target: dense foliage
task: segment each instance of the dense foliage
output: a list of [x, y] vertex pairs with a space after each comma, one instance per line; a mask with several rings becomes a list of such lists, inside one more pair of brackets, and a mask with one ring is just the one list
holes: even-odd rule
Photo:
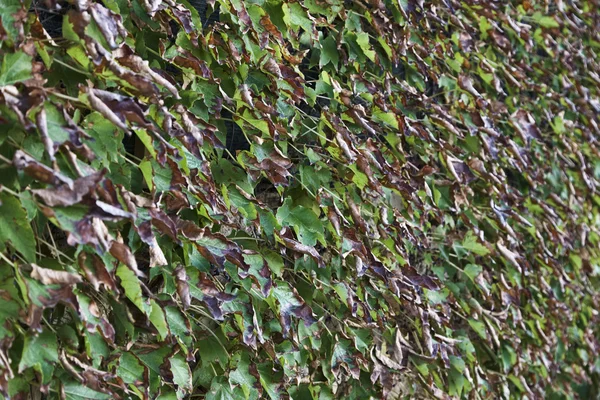
[[[511, 2], [388, 0], [214, 0], [202, 7], [184, 0], [0, 0], [0, 397], [22, 399], [41, 392], [49, 399], [193, 398], [226, 399], [507, 398], [569, 398], [599, 394], [599, 288], [600, 78], [599, 1]], [[137, 140], [137, 149], [126, 151], [129, 136]]]

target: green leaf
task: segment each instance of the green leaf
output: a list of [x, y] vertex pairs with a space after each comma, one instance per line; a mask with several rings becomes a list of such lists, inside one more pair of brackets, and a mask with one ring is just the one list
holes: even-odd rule
[[119, 365], [117, 369], [117, 375], [121, 378], [127, 383], [132, 384], [143, 380], [144, 367], [140, 364], [137, 358], [132, 354], [128, 352], [124, 352], [121, 356], [119, 360]]
[[36, 336], [31, 333], [26, 335], [21, 358], [18, 369], [20, 374], [26, 369], [32, 367], [37, 371], [41, 373], [43, 383], [47, 384], [50, 380], [54, 371], [54, 364], [58, 362], [58, 350], [57, 339], [54, 333], [45, 329], [43, 332]]
[[477, 241], [477, 238], [470, 230], [465, 236], [462, 243], [460, 245], [461, 247], [478, 255], [484, 256], [490, 253], [488, 249]]
[[189, 366], [182, 354], [178, 353], [170, 359], [171, 370], [173, 374], [173, 381], [178, 387], [179, 391], [187, 392], [191, 391], [192, 387], [192, 378]]
[[445, 302], [449, 294], [449, 290], [445, 288], [441, 290], [432, 290], [424, 289], [424, 290], [426, 294], [427, 298], [432, 305], [436, 305], [441, 304]]
[[471, 327], [482, 339], [487, 339], [487, 334], [485, 325], [483, 322], [475, 320], [471, 318], [467, 321]]
[[478, 275], [482, 272], [482, 267], [478, 265], [474, 264], [469, 264], [464, 268], [464, 272], [474, 283]]
[[376, 122], [382, 122], [393, 127], [393, 128], [398, 129], [399, 127], [398, 122], [396, 116], [393, 112], [385, 112], [378, 110], [373, 113], [373, 120]]
[[207, 400], [232, 400], [236, 399], [231, 386], [225, 377], [217, 376], [212, 381], [211, 386], [205, 398]]
[[139, 163], [139, 168], [142, 173], [142, 175], [147, 186], [150, 190], [154, 190], [153, 173], [152, 166], [151, 162], [147, 160], [143, 160], [143, 161]]
[[255, 387], [257, 380], [250, 372], [250, 363], [249, 354], [246, 352], [242, 352], [235, 356], [240, 358], [239, 359], [236, 369], [231, 372], [229, 376], [229, 382], [234, 385], [240, 385], [245, 396], [245, 400], [258, 399], [260, 395], [258, 391]]
[[318, 240], [325, 245], [324, 230], [324, 226], [317, 216], [312, 210], [302, 206], [293, 205], [292, 200], [288, 197], [282, 206], [278, 210], [276, 216], [279, 223], [284, 226], [292, 226], [301, 243], [308, 246], [315, 246]]
[[117, 269], [116, 274], [121, 279], [121, 285], [125, 292], [126, 297], [144, 313], [149, 315], [152, 310], [151, 306], [146, 302], [142, 295], [142, 290], [138, 278], [132, 270], [123, 264], [120, 264]]
[[307, 32], [311, 32], [313, 28], [312, 21], [307, 17], [307, 13], [302, 7], [300, 3], [294, 2], [296, 3], [283, 3], [283, 8], [284, 14], [283, 19], [286, 24], [291, 28], [295, 30], [299, 27], [301, 27]]
[[357, 350], [364, 354], [369, 350], [372, 345], [372, 338], [371, 331], [367, 329], [357, 328], [356, 329], [352, 328], [346, 328], [353, 334], [349, 335], [354, 339], [355, 346]]
[[465, 364], [464, 360], [458, 357], [454, 356], [449, 356], [450, 363], [453, 368], [458, 372], [463, 373], [465, 369]]
[[4, 29], [8, 35], [8, 38], [13, 42], [19, 35], [20, 31], [19, 26], [21, 23], [19, 15], [20, 10], [26, 11], [25, 4], [18, 0], [0, 0], [0, 24]]
[[513, 348], [507, 345], [503, 345], [502, 347], [501, 356], [503, 367], [503, 369], [505, 373], [509, 371], [512, 366], [516, 363], [518, 358], [516, 353]]
[[0, 70], [0, 87], [17, 83], [32, 78], [32, 64], [33, 58], [29, 55], [21, 51], [18, 51], [13, 53], [6, 53], [3, 58]]
[[159, 340], [165, 340], [169, 333], [169, 330], [167, 326], [167, 323], [164, 312], [160, 305], [153, 299], [150, 300], [151, 307], [151, 311], [149, 317], [150, 322], [152, 323], [157, 330], [159, 334]]
[[[360, 32], [356, 34], [357, 36], [357, 42], [360, 47], [365, 55], [372, 61], [375, 62], [376, 53], [373, 51], [369, 41], [369, 37], [368, 33], [364, 32]], [[333, 64], [336, 66], [337, 62]]]
[[68, 382], [63, 385], [63, 389], [67, 400], [106, 400], [112, 398], [112, 396], [104, 393], [98, 392], [80, 383], [76, 382]]
[[278, 376], [279, 374], [274, 371], [272, 365], [268, 363], [258, 365], [258, 370], [260, 378], [260, 382], [262, 386], [268, 395], [272, 400], [276, 400], [280, 399], [280, 396], [278, 386]]
[[120, 162], [119, 154], [123, 155], [125, 150], [122, 143], [124, 135], [123, 131], [117, 128], [100, 113], [94, 112], [87, 116], [83, 124], [86, 129], [86, 133], [90, 136], [89, 140], [84, 141], [91, 149], [97, 157], [97, 164], [108, 168], [112, 162]]
[[319, 63], [321, 67], [325, 66], [330, 62], [336, 69], [339, 61], [339, 52], [337, 48], [337, 44], [334, 38], [331, 35], [321, 41], [321, 54], [320, 63]]
[[7, 243], [10, 243], [16, 250], [20, 252], [27, 261], [32, 262], [36, 262], [36, 241], [32, 229], [28, 222], [27, 215], [17, 198], [5, 192], [0, 192], [0, 251], [5, 251]]
[[164, 346], [154, 351], [148, 352], [141, 352], [137, 354], [138, 358], [147, 366], [149, 370], [159, 375], [161, 374], [161, 367], [167, 359], [172, 349], [166, 346]]
[[533, 15], [534, 22], [535, 21], [541, 26], [545, 28], [559, 28], [560, 26], [559, 24], [554, 17], [548, 16], [543, 16], [538, 12]]
[[180, 344], [187, 346], [191, 345], [190, 336], [190, 330], [189, 330], [186, 317], [180, 312], [178, 308], [170, 306], [166, 306], [164, 310], [166, 315], [166, 317], [171, 334], [177, 338], [180, 342]]

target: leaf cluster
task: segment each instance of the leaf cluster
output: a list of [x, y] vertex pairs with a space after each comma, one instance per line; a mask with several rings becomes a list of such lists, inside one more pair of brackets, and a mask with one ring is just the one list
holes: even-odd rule
[[[133, 0], [75, 1], [0, 0], [0, 397], [19, 399], [40, 391], [48, 399], [208, 399], [525, 398], [597, 397], [600, 387], [599, 246], [600, 124], [599, 6], [597, 0], [575, 2], [419, 0], [211, 0], [201, 8], [187, 0]], [[137, 142], [133, 151], [123, 143]]]

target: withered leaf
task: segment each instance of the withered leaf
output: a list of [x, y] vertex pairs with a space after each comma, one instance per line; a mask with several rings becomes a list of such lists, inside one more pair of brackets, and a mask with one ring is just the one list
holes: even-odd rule
[[189, 288], [188, 277], [184, 267], [180, 265], [175, 269], [174, 273], [177, 287], [177, 291], [181, 301], [183, 309], [186, 310], [188, 309], [191, 303], [190, 290]]
[[40, 267], [35, 264], [31, 264], [33, 269], [31, 275], [35, 279], [36, 279], [45, 285], [61, 284], [66, 285], [73, 285], [82, 281], [81, 276], [65, 271], [54, 270]]
[[80, 203], [85, 197], [91, 194], [105, 174], [106, 170], [102, 170], [90, 175], [77, 179], [71, 184], [64, 183], [56, 188], [46, 189], [35, 189], [31, 191], [47, 205], [51, 207], [60, 206], [69, 206]]
[[48, 183], [56, 185], [64, 184], [71, 189], [74, 185], [72, 180], [58, 172], [53, 171], [52, 169], [39, 162], [21, 150], [17, 150], [14, 155], [13, 159], [13, 163], [16, 168], [22, 170], [27, 174], [35, 179], [45, 183]]
[[112, 241], [109, 248], [110, 254], [122, 263], [128, 267], [139, 277], [145, 277], [144, 273], [138, 269], [138, 265], [136, 260], [133, 254], [128, 246], [123, 243], [116, 241]]
[[233, 300], [235, 296], [223, 292], [217, 289], [215, 285], [208, 277], [205, 273], [201, 273], [198, 286], [204, 296], [202, 300], [212, 315], [217, 320], [222, 321], [224, 318], [224, 310], [221, 308], [223, 303]]

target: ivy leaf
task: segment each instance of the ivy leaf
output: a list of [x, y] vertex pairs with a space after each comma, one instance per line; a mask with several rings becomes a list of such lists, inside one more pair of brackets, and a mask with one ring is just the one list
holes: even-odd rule
[[292, 226], [301, 243], [307, 246], [315, 246], [318, 241], [325, 245], [324, 229], [324, 225], [313, 211], [303, 206], [293, 205], [293, 201], [288, 197], [282, 206], [278, 210], [276, 216], [279, 223], [284, 226]]
[[170, 359], [171, 370], [173, 374], [173, 381], [178, 387], [178, 391], [181, 391], [185, 393], [190, 391], [192, 388], [192, 377], [190, 369], [188, 364], [185, 360], [182, 354], [178, 353]]
[[122, 378], [126, 383], [133, 384], [139, 383], [143, 379], [144, 367], [140, 363], [138, 359], [132, 354], [128, 352], [124, 352], [119, 359], [119, 365], [117, 371], [118, 376]]
[[482, 271], [482, 267], [478, 265], [474, 264], [468, 264], [464, 269], [464, 273], [475, 283], [478, 276]]
[[323, 67], [330, 63], [336, 68], [339, 62], [339, 52], [337, 48], [337, 44], [334, 38], [330, 35], [321, 42], [321, 50], [320, 67]]
[[165, 340], [169, 333], [169, 329], [168, 328], [167, 323], [163, 309], [160, 306], [153, 298], [150, 302], [151, 304], [151, 311], [149, 315], [149, 320], [154, 326], [157, 330], [159, 334], [159, 340]]
[[21, 10], [25, 11], [24, 4], [17, 0], [0, 0], [0, 24], [8, 35], [9, 40], [13, 41], [18, 38], [21, 33], [22, 35], [23, 21], [19, 15], [19, 11]]
[[312, 315], [312, 311], [295, 289], [291, 288], [284, 282], [278, 282], [277, 287], [273, 289], [272, 295], [277, 299], [280, 305], [280, 318], [284, 334], [288, 334], [291, 328], [291, 317], [294, 316], [303, 320], [307, 325], [311, 325], [316, 322]]
[[77, 382], [68, 382], [63, 385], [63, 389], [65, 396], [66, 400], [106, 400], [112, 398], [112, 396], [108, 394], [99, 392], [92, 389]]
[[216, 377], [212, 380], [211, 386], [205, 398], [207, 400], [231, 400], [236, 398], [234, 394], [231, 386], [225, 377], [220, 376]]
[[32, 77], [32, 64], [33, 58], [22, 51], [18, 51], [13, 53], [6, 53], [3, 58], [0, 70], [0, 87], [14, 84], [28, 79]]
[[483, 256], [488, 255], [490, 252], [488, 248], [478, 242], [476, 236], [472, 232], [468, 232], [465, 236], [461, 244], [455, 243], [454, 246], [460, 248], [470, 251], [478, 255]]
[[283, 8], [284, 14], [283, 19], [286, 24], [293, 30], [297, 30], [298, 27], [302, 27], [306, 32], [311, 32], [313, 28], [312, 21], [308, 17], [306, 11], [302, 7], [300, 3], [283, 3]]
[[536, 12], [532, 17], [534, 21], [538, 23], [541, 27], [548, 28], [559, 28], [560, 26], [554, 17], [549, 16], [545, 16], [538, 12]]
[[58, 362], [58, 350], [57, 339], [54, 333], [48, 330], [44, 330], [37, 336], [29, 334], [25, 337], [25, 341], [23, 347], [23, 351], [18, 369], [20, 373], [24, 372], [26, 368], [32, 367], [41, 373], [43, 383], [47, 384], [50, 380], [54, 371], [54, 364]]
[[278, 374], [273, 369], [272, 365], [268, 363], [258, 365], [258, 372], [260, 376], [260, 382], [266, 392], [272, 400], [276, 400], [280, 399], [280, 393], [277, 376]]
[[91, 138], [84, 141], [97, 156], [96, 164], [105, 167], [109, 167], [112, 163], [120, 161], [119, 154], [124, 154], [123, 141], [124, 133], [98, 112], [93, 112], [86, 117], [82, 125], [86, 128], [86, 132]]
[[356, 34], [357, 38], [357, 42], [360, 47], [365, 55], [372, 61], [374, 62], [375, 60], [375, 51], [373, 51], [369, 42], [369, 37], [368, 33], [364, 32], [359, 32]]
[[27, 261], [31, 262], [35, 262], [36, 258], [36, 241], [32, 229], [28, 222], [26, 213], [17, 198], [5, 192], [0, 192], [0, 251], [5, 251], [7, 243], [10, 243], [16, 250], [20, 252]]
[[150, 305], [144, 300], [139, 280], [135, 273], [128, 267], [123, 264], [120, 264], [117, 269], [116, 274], [121, 279], [121, 287], [124, 289], [126, 297], [145, 314], [149, 314], [152, 310]]
[[239, 359], [237, 364], [237, 368], [230, 373], [229, 378], [230, 383], [236, 385], [240, 385], [246, 400], [255, 400], [260, 398], [260, 393], [256, 387], [259, 384], [257, 378], [250, 371], [251, 368], [257, 368], [253, 365], [251, 365], [248, 353], [243, 352], [238, 355]]
[[467, 321], [471, 327], [482, 339], [487, 339], [487, 334], [486, 330], [485, 325], [483, 322], [475, 320], [471, 318]]

